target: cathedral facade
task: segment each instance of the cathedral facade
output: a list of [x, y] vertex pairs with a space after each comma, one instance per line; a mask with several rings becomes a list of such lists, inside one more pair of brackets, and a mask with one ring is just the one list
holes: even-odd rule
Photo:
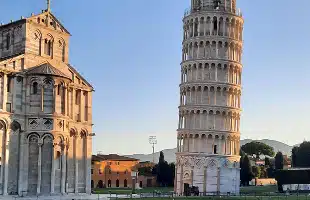
[[0, 194], [5, 195], [24, 195], [22, 196], [79, 193], [91, 194], [91, 166], [92, 144], [92, 98], [93, 88], [68, 62], [69, 43], [70, 33], [48, 9], [37, 15], [33, 14], [29, 17], [5, 24], [0, 25], [0, 160]]

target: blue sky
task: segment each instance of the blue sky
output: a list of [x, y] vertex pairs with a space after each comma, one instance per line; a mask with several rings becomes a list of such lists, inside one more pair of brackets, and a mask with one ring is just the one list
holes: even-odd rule
[[[176, 147], [176, 131], [178, 120], [178, 114], [181, 52], [182, 32], [182, 18], [184, 10], [190, 5], [190, 0], [93, 0], [89, 1], [75, 0], [52, 0], [52, 11], [72, 34], [70, 45], [70, 62], [92, 83], [96, 90], [93, 97], [93, 113], [94, 131], [97, 135], [94, 140], [93, 147], [94, 152], [127, 154], [132, 153], [150, 153], [152, 149], [148, 142], [148, 135], [157, 135], [158, 143], [155, 149], [172, 148]], [[296, 3], [290, 0], [238, 0], [238, 6], [243, 12], [245, 20], [244, 34], [243, 75], [243, 84], [241, 133], [243, 138], [262, 139], [266, 138], [278, 140], [290, 144], [295, 144], [310, 138], [310, 119], [309, 115], [310, 105], [310, 21], [310, 0], [300, 0]], [[3, 0], [1, 4], [0, 21], [4, 23], [18, 19], [22, 16], [30, 16], [31, 12], [37, 13], [45, 8], [46, 0]]]

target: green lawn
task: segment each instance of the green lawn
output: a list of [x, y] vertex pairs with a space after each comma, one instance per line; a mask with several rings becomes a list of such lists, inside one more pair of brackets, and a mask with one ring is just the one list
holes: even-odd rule
[[[130, 194], [132, 193], [132, 189], [130, 188], [105, 188], [101, 189], [94, 189], [94, 193], [97, 194]], [[159, 187], [157, 188], [144, 188], [140, 190], [138, 190], [134, 191], [138, 194], [143, 193], [151, 193], [155, 191], [158, 191], [163, 193], [172, 192], [173, 192], [173, 188], [169, 187]]]
[[241, 187], [240, 190], [241, 193], [252, 194], [260, 194], [271, 193], [275, 193], [279, 190], [277, 190], [277, 186], [276, 185], [273, 185], [269, 186], [253, 186], [245, 187]]
[[288, 197], [284, 196], [282, 197], [204, 197], [198, 198], [192, 197], [184, 198], [186, 197], [174, 198], [141, 198], [139, 199], [152, 200], [169, 200], [173, 199], [180, 200], [187, 200], [185, 199], [192, 200], [226, 200], [224, 199], [229, 200], [310, 200], [310, 196], [289, 196]]

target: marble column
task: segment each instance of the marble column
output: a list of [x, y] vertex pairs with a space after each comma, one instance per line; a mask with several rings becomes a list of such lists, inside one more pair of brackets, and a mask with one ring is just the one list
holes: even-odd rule
[[19, 134], [20, 134], [19, 141], [20, 145], [19, 152], [19, 169], [18, 186], [18, 193], [20, 197], [22, 195], [23, 187], [22, 189], [23, 185], [22, 187], [23, 181], [23, 171], [24, 167], [23, 163], [24, 153], [24, 141], [23, 139], [24, 135], [21, 131]]
[[64, 113], [63, 113], [66, 117], [67, 115], [67, 87], [63, 87], [63, 91], [64, 89], [63, 94], [65, 96], [61, 97], [63, 98]]
[[38, 144], [39, 148], [38, 163], [38, 173], [37, 188], [37, 194], [40, 194], [41, 192], [41, 181], [42, 175], [41, 170], [42, 172], [41, 168], [42, 156], [42, 148], [43, 142], [41, 141], [40, 140]]
[[78, 165], [77, 152], [78, 148], [76, 147], [79, 147], [80, 143], [79, 145], [79, 137], [77, 136], [75, 136], [76, 143], [74, 151], [75, 152], [74, 156], [75, 168], [75, 190], [74, 188], [75, 193], [78, 193]]
[[64, 194], [65, 194], [65, 188], [66, 172], [66, 165], [67, 167], [66, 159], [66, 155], [67, 151], [66, 153], [67, 150], [66, 145], [63, 145], [62, 148], [62, 158], [61, 156], [62, 162], [61, 160], [62, 165], [60, 166], [62, 166], [61, 173], [62, 171], [61, 176], [61, 193]]
[[56, 156], [55, 150], [54, 143], [53, 146], [51, 158], [52, 157], [51, 169], [52, 167], [51, 172], [51, 194], [55, 193], [54, 192], [55, 180], [55, 154]]
[[[5, 154], [4, 161], [3, 165], [4, 163], [4, 178], [3, 191], [3, 195], [8, 195], [8, 178], [9, 162], [9, 153], [10, 139], [10, 135], [12, 134], [11, 130], [7, 130], [6, 137], [5, 147], [2, 149], [5, 149]], [[8, 134], [8, 132], [11, 132], [11, 134]]]

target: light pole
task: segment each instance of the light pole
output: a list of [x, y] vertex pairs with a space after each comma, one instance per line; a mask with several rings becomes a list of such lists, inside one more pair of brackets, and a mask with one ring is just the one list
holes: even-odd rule
[[149, 136], [149, 142], [152, 146], [153, 154], [153, 163], [155, 163], [155, 157], [154, 159], [155, 154], [154, 156], [155, 151], [154, 153], [155, 148], [155, 144], [157, 144], [157, 141], [156, 136]]

